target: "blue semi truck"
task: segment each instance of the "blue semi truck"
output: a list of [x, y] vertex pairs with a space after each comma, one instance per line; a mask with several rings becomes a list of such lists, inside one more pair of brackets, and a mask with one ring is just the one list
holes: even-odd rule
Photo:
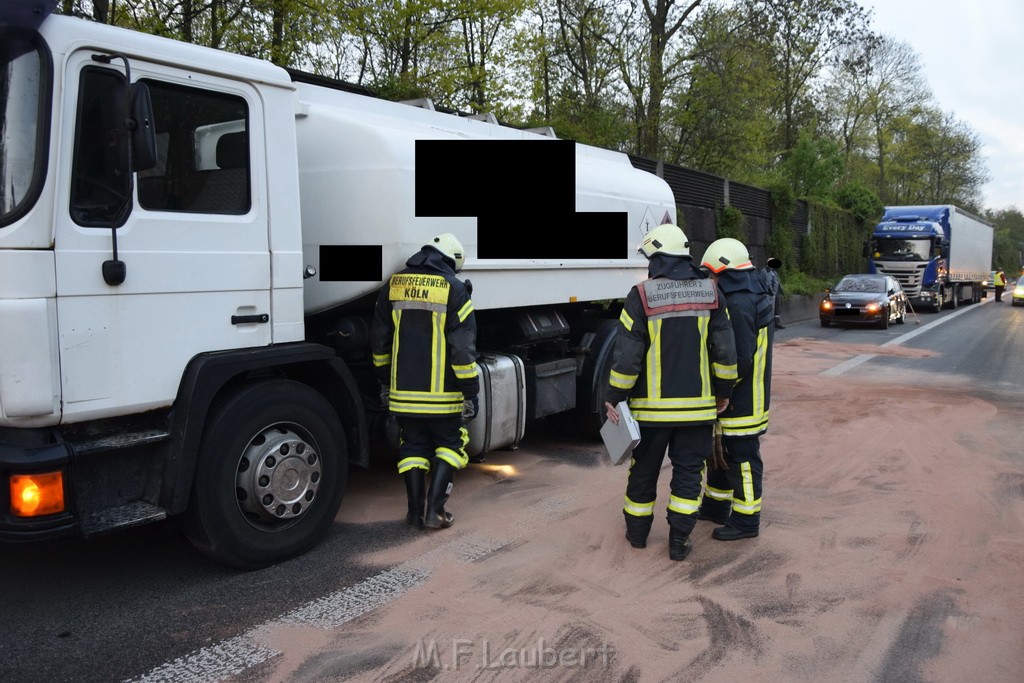
[[978, 303], [985, 295], [984, 281], [989, 275], [992, 260], [993, 224], [954, 205], [886, 206], [881, 222], [875, 226], [870, 241], [865, 243], [864, 254], [868, 261], [868, 272], [894, 276], [900, 283], [914, 307], [937, 312], [944, 307], [956, 308], [961, 304]]

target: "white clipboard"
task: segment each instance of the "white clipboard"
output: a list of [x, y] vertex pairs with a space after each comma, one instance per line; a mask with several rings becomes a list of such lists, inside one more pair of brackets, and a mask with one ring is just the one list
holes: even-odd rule
[[600, 433], [612, 465], [618, 465], [626, 461], [640, 441], [639, 425], [632, 415], [626, 402], [622, 401], [616, 407], [619, 414], [619, 423], [615, 424], [608, 419], [602, 427]]

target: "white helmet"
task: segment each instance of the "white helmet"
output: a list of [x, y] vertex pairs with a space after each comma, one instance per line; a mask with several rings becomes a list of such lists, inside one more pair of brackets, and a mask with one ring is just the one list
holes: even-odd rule
[[732, 238], [720, 238], [709, 245], [704, 254], [701, 267], [717, 274], [725, 270], [750, 270], [755, 269], [747, 249], [739, 240]]
[[658, 226], [648, 232], [640, 246], [639, 251], [648, 259], [658, 253], [674, 256], [690, 256], [689, 243], [682, 229], [674, 224], [666, 223]]
[[453, 234], [449, 233], [443, 233], [432, 238], [430, 242], [426, 246], [432, 247], [454, 262], [454, 269], [456, 273], [461, 272], [465, 259], [465, 254], [463, 246]]

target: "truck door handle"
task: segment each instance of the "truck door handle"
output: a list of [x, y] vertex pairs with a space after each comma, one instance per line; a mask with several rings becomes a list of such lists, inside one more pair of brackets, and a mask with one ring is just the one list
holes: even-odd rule
[[269, 314], [253, 314], [251, 315], [233, 315], [231, 318], [231, 324], [235, 325], [251, 323], [267, 323], [269, 320]]

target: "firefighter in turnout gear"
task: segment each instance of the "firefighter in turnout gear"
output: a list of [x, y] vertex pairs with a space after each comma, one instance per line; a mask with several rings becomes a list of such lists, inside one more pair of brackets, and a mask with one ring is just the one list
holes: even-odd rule
[[700, 518], [723, 525], [713, 530], [713, 538], [726, 541], [758, 536], [761, 506], [763, 466], [759, 448], [759, 439], [768, 426], [773, 337], [775, 331], [771, 286], [753, 265], [746, 247], [738, 240], [723, 237], [709, 245], [702, 260], [702, 267], [710, 272], [723, 293], [734, 333], [737, 354], [738, 378], [728, 408], [719, 416], [726, 469], [707, 469], [707, 484], [700, 508]]
[[[464, 248], [453, 235], [446, 233], [438, 236], [407, 260], [407, 268], [391, 276], [378, 297], [371, 335], [373, 362], [383, 386], [382, 398], [396, 417], [400, 431], [398, 471], [404, 477], [408, 500], [407, 524], [439, 530], [453, 525], [453, 516], [444, 509], [453, 485], [454, 473], [469, 463], [465, 448], [469, 438], [463, 422], [474, 418], [478, 409], [479, 374], [476, 359], [476, 320], [468, 286], [455, 277], [464, 263]], [[429, 491], [425, 479], [430, 472]]]
[[605, 407], [609, 420], [618, 423], [617, 403], [628, 398], [629, 408], [639, 424], [641, 440], [630, 462], [624, 509], [627, 539], [634, 548], [644, 548], [653, 522], [658, 477], [666, 451], [673, 467], [667, 513], [669, 528], [669, 557], [674, 560], [684, 560], [691, 548], [689, 537], [697, 521], [704, 461], [712, 446], [713, 426], [719, 413], [728, 403], [737, 374], [733, 334], [721, 293], [713, 280], [693, 266], [685, 234], [677, 225], [663, 224], [650, 231], [639, 249], [649, 260], [648, 279], [633, 287], [627, 295], [617, 331]]

